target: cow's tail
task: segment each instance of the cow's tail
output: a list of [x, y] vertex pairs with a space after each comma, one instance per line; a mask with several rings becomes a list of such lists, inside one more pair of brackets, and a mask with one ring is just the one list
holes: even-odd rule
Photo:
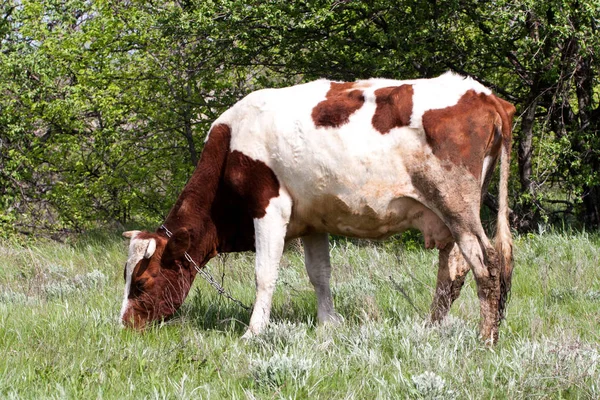
[[497, 126], [502, 136], [502, 143], [500, 151], [500, 172], [498, 209], [496, 234], [494, 242], [500, 263], [500, 287], [499, 320], [503, 319], [505, 314], [505, 308], [508, 301], [511, 285], [511, 280], [513, 269], [513, 247], [512, 236], [509, 224], [508, 185], [510, 165], [510, 158], [512, 143], [512, 117], [516, 109], [509, 103], [499, 99], [501, 109], [498, 110], [501, 117], [501, 126]]

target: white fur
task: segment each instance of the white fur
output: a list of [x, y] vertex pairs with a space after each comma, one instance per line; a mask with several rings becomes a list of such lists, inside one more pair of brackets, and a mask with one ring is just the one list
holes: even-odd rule
[[133, 271], [138, 262], [145, 258], [150, 258], [156, 249], [156, 241], [153, 239], [135, 239], [140, 232], [135, 230], [131, 236], [131, 238], [125, 276], [126, 277], [126, 281], [119, 321], [121, 320], [127, 311], [129, 304], [128, 296], [129, 294], [132, 278]]
[[247, 331], [243, 338], [248, 338], [261, 332], [269, 321], [273, 294], [278, 274], [279, 262], [283, 251], [287, 226], [291, 215], [292, 203], [289, 194], [282, 188], [278, 197], [271, 199], [266, 211], [266, 215], [259, 219], [254, 219], [256, 248], [256, 258], [255, 262], [256, 284], [257, 293], [253, 311]]
[[342, 317], [335, 311], [330, 286], [331, 268], [329, 250], [329, 242], [327, 233], [316, 233], [302, 238], [304, 249], [306, 269], [317, 296], [317, 317], [320, 323], [338, 323], [342, 321]]
[[488, 171], [491, 167], [494, 160], [495, 159], [491, 156], [489, 155], [484, 158], [482, 169], [481, 178], [481, 182], [482, 186], [488, 173]]
[[[338, 198], [352, 210], [371, 209], [383, 219], [401, 220], [393, 216], [403, 212], [393, 200], [404, 197], [418, 198], [407, 172], [407, 166], [419, 162], [416, 158], [431, 157], [431, 150], [427, 145], [421, 122], [423, 113], [428, 109], [443, 108], [454, 105], [467, 90], [490, 93], [488, 89], [472, 80], [448, 73], [437, 78], [428, 80], [396, 81], [375, 79], [357, 82], [365, 97], [364, 105], [351, 115], [349, 122], [338, 128], [316, 127], [311, 115], [313, 108], [326, 98], [331, 82], [323, 80], [281, 89], [267, 89], [252, 93], [222, 115], [214, 124], [225, 123], [232, 127], [231, 149], [240, 151], [254, 159], [262, 161], [273, 169], [280, 182], [285, 182], [292, 198], [298, 217], [309, 214], [323, 195], [330, 195]], [[413, 98], [414, 108], [410, 127], [396, 128], [383, 135], [371, 126], [376, 107], [374, 91], [383, 87], [407, 84], [413, 84]], [[331, 233], [370, 237], [378, 237], [406, 228], [390, 222], [374, 229], [339, 220], [327, 222], [333, 225]]]

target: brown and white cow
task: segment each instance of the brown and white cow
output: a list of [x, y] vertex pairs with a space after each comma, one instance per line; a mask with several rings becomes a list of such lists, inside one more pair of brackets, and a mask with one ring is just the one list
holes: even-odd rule
[[[163, 224], [174, 234], [169, 240], [161, 227], [155, 232], [126, 232], [131, 239], [125, 274], [126, 282], [121, 318], [125, 325], [142, 329], [148, 322], [172, 315], [186, 298], [196, 272], [184, 256], [185, 251], [202, 267], [218, 253], [256, 250], [256, 298], [246, 337], [260, 333], [268, 323], [280, 259], [286, 240], [302, 237], [307, 272], [317, 294], [319, 322], [335, 322], [341, 319], [334, 308], [330, 287], [329, 233], [362, 238], [381, 239], [413, 227], [422, 231], [427, 247], [440, 249], [438, 281], [431, 313], [434, 322], [444, 317], [459, 294], [466, 273], [472, 268], [477, 283], [481, 314], [480, 333], [485, 341], [496, 342], [512, 272], [512, 239], [508, 224], [507, 187], [514, 107], [474, 80], [449, 73], [433, 79], [402, 81], [375, 79], [346, 83], [321, 80], [287, 88], [259, 90], [247, 96], [214, 121], [198, 166]], [[497, 230], [494, 248], [485, 233], [480, 220], [481, 200], [499, 157], [501, 161]]]

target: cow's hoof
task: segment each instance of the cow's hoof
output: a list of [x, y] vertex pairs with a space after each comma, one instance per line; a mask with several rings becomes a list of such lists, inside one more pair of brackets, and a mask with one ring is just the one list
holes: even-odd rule
[[336, 312], [334, 312], [327, 314], [318, 316], [319, 322], [321, 325], [328, 326], [338, 326], [343, 324], [344, 320], [343, 316]]
[[249, 329], [248, 329], [241, 338], [244, 341], [249, 341], [256, 337], [257, 335]]
[[493, 328], [485, 329], [485, 328], [480, 330], [480, 340], [482, 340], [486, 346], [492, 347], [493, 346], [497, 344], [498, 340], [498, 331], [497, 327], [491, 327]]

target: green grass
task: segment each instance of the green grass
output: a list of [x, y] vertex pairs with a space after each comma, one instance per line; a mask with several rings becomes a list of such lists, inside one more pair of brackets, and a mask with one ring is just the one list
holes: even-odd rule
[[[516, 265], [507, 319], [501, 326], [500, 343], [491, 350], [477, 340], [478, 306], [472, 276], [454, 306], [449, 317], [441, 326], [430, 327], [426, 322], [435, 282], [437, 252], [417, 249], [402, 250], [401, 246], [337, 240], [332, 245], [333, 287], [336, 305], [346, 320], [340, 328], [320, 327], [315, 323], [316, 301], [304, 269], [300, 246], [293, 243], [286, 252], [275, 297], [271, 325], [265, 334], [248, 342], [239, 340], [249, 319], [248, 313], [217, 295], [205, 282], [197, 280], [191, 295], [175, 318], [142, 334], [119, 328], [117, 321], [123, 290], [122, 270], [126, 257], [126, 242], [117, 237], [89, 236], [69, 245], [37, 241], [24, 246], [0, 241], [0, 398], [248, 398], [312, 398], [335, 399], [416, 398], [439, 399], [600, 398], [600, 236], [585, 233], [573, 234], [548, 233], [515, 238]], [[250, 305], [254, 297], [253, 254], [239, 254], [213, 260], [208, 267], [236, 297]]]

